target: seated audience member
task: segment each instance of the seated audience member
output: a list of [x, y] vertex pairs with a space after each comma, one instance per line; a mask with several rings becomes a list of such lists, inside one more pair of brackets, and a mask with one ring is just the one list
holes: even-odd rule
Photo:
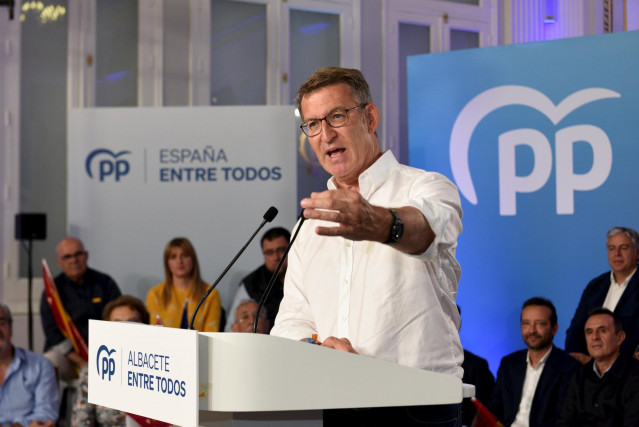
[[[233, 317], [241, 301], [251, 299], [258, 302], [260, 301], [273, 274], [280, 262], [288, 246], [290, 238], [289, 231], [281, 227], [276, 227], [268, 230], [262, 237], [261, 242], [261, 248], [264, 259], [264, 264], [251, 273], [242, 280], [236, 293], [229, 312]], [[273, 324], [279, 309], [279, 305], [283, 297], [283, 289], [284, 279], [287, 267], [287, 261], [285, 260], [271, 291], [264, 305], [268, 314], [269, 330]], [[227, 331], [231, 330], [231, 324], [235, 324], [235, 318], [230, 318], [227, 324]]]
[[[462, 366], [464, 371], [462, 381], [465, 384], [471, 384], [475, 386], [475, 396], [484, 406], [489, 401], [494, 387], [495, 379], [489, 368], [487, 360], [465, 349], [464, 350], [464, 359]], [[467, 426], [472, 425], [476, 412], [475, 407], [469, 398], [465, 398], [462, 403], [462, 425]], [[457, 306], [458, 310], [461, 316], [461, 308]]]
[[[81, 369], [76, 398], [73, 408], [71, 422], [73, 427], [92, 426], [125, 426], [125, 413], [117, 410], [102, 406], [92, 404], [88, 402], [88, 364]], [[105, 308], [103, 314], [103, 320], [112, 321], [125, 321], [149, 324], [149, 314], [141, 301], [135, 297], [124, 295], [115, 300], [110, 302]]]
[[[171, 240], [166, 246], [164, 252], [164, 259], [165, 281], [150, 289], [146, 298], [146, 306], [150, 314], [151, 324], [158, 324], [170, 327], [187, 329], [190, 323], [192, 315], [201, 298], [210, 286], [201, 279], [198, 260], [194, 247], [188, 239], [183, 237], [179, 237]], [[219, 331], [221, 316], [221, 304], [218, 290], [213, 290], [200, 308], [195, 320], [194, 329], [203, 332], [215, 332]]]
[[[89, 255], [85, 249], [82, 242], [76, 238], [68, 237], [60, 241], [56, 248], [58, 264], [63, 271], [54, 279], [62, 304], [85, 341], [88, 343], [88, 320], [93, 319], [101, 319], [101, 314], [107, 303], [120, 296], [121, 292], [117, 285], [110, 276], [87, 267], [87, 263]], [[40, 305], [41, 320], [45, 336], [44, 356], [49, 359], [57, 370], [60, 378], [66, 380], [77, 377], [77, 372], [86, 362], [81, 356], [74, 351], [71, 343], [59, 329], [55, 322], [51, 309], [43, 292]]]
[[613, 312], [605, 308], [597, 308], [590, 313], [584, 328], [588, 352], [592, 359], [584, 366], [580, 368], [571, 380], [557, 426], [639, 426], [639, 362], [628, 355], [621, 352], [621, 346], [625, 338], [622, 323]]
[[553, 345], [553, 339], [558, 329], [556, 309], [550, 300], [534, 296], [523, 304], [520, 321], [522, 337], [528, 349], [509, 354], [503, 358], [498, 369], [496, 385], [488, 407], [505, 426], [555, 426], [570, 379], [575, 371], [579, 368], [579, 363], [567, 353]]
[[54, 368], [49, 361], [40, 355], [12, 345], [12, 316], [9, 308], [5, 304], [0, 304], [0, 425], [17, 425], [33, 427], [42, 426], [53, 427], [58, 419], [58, 386], [55, 376]]
[[[245, 299], [240, 304], [235, 312], [235, 322], [232, 326], [232, 332], [244, 332], [253, 333], [254, 329], [254, 322], [257, 314], [258, 304], [255, 300]], [[260, 313], [260, 317], [258, 321], [258, 326], [257, 333], [267, 334], [270, 329], [270, 324], [264, 306]]]
[[566, 334], [566, 351], [576, 358], [584, 365], [591, 359], [587, 354], [587, 346], [583, 331], [589, 312], [595, 308], [604, 307], [614, 312], [621, 322], [626, 335], [621, 351], [627, 354], [631, 354], [639, 344], [639, 275], [635, 274], [639, 255], [639, 236], [635, 230], [624, 227], [615, 227], [608, 231], [606, 242], [609, 263], [611, 267], [611, 271], [598, 276], [589, 283], [583, 292], [578, 306]]

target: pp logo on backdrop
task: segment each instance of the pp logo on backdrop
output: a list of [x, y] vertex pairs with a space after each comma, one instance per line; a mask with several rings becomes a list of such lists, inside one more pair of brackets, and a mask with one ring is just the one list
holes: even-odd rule
[[[470, 142], [473, 132], [482, 119], [495, 110], [512, 105], [521, 105], [533, 108], [543, 113], [556, 125], [570, 113], [587, 104], [604, 99], [621, 97], [619, 93], [603, 88], [588, 88], [573, 93], [556, 105], [545, 95], [537, 90], [523, 86], [500, 86], [485, 91], [473, 98], [462, 110], [455, 121], [451, 135], [450, 146], [451, 169], [459, 190], [470, 203], [474, 204], [478, 202], [470, 172], [468, 155]], [[592, 191], [602, 185], [608, 177], [612, 166], [612, 147], [607, 135], [601, 128], [588, 124], [582, 124], [559, 129], [555, 135], [556, 214], [574, 214], [574, 191]], [[516, 193], [530, 193], [541, 189], [549, 179], [553, 164], [553, 156], [550, 141], [540, 131], [533, 129], [514, 129], [498, 136], [499, 174], [499, 193], [500, 215], [516, 215]], [[587, 173], [577, 174], [573, 168], [573, 144], [582, 141], [589, 144], [593, 152], [593, 165]], [[533, 170], [526, 176], [517, 176], [515, 172], [515, 148], [522, 145], [531, 147], [534, 158]]]
[[107, 346], [103, 345], [99, 347], [97, 354], [96, 361], [97, 372], [103, 381], [105, 378], [110, 382], [112, 377], [115, 373], [115, 359], [111, 356], [116, 350], [114, 349], [110, 350]]
[[129, 151], [122, 151], [117, 154], [107, 149], [100, 148], [93, 151], [87, 156], [85, 167], [87, 173], [90, 178], [93, 178], [93, 171], [94, 165], [97, 165], [97, 175], [102, 183], [107, 178], [112, 177], [117, 182], [124, 176], [128, 174], [130, 170], [130, 165], [128, 161], [123, 159], [119, 159], [120, 157], [132, 153]]

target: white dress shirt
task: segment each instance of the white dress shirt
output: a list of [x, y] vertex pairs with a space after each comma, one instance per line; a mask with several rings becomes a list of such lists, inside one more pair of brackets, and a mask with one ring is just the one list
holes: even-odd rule
[[[370, 241], [354, 241], [338, 237], [319, 236], [315, 232], [316, 226], [333, 226], [337, 224], [314, 220], [306, 221], [291, 249], [284, 288], [284, 296], [271, 334], [298, 340], [317, 333], [320, 341], [332, 336], [349, 339], [356, 351], [361, 354], [413, 367], [462, 376], [463, 353], [458, 334], [460, 320], [455, 301], [461, 269], [455, 257], [457, 238], [462, 229], [461, 220], [462, 213], [458, 190], [450, 180], [440, 174], [400, 165], [389, 150], [359, 177], [360, 194], [373, 205], [397, 208], [411, 205], [423, 213], [435, 235], [435, 240], [423, 254], [415, 256], [405, 254], [388, 245]], [[331, 178], [328, 189], [336, 188]]]
[[605, 299], [602, 307], [608, 308], [609, 310], [614, 312], [615, 308], [619, 301], [629, 282], [635, 273], [637, 269], [635, 269], [621, 284], [617, 283], [613, 273], [611, 270], [610, 277], [610, 285]]
[[522, 390], [522, 395], [517, 415], [511, 427], [528, 427], [529, 425], [530, 414], [532, 403], [539, 380], [545, 366], [545, 364], [552, 350], [552, 345], [535, 367], [532, 367], [530, 360], [529, 354], [527, 354], [526, 361], [527, 366], [525, 378]]

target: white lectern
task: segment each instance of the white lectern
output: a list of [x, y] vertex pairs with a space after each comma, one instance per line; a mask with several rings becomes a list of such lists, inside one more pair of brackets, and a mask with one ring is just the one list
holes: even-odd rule
[[[127, 323], [90, 321], [89, 339], [89, 402], [181, 425], [209, 425], [228, 426], [261, 425], [322, 426], [322, 409], [460, 403], [463, 396], [461, 380], [456, 377], [403, 366], [388, 362], [267, 335], [232, 333], [206, 333]], [[196, 414], [184, 414], [190, 410]]]

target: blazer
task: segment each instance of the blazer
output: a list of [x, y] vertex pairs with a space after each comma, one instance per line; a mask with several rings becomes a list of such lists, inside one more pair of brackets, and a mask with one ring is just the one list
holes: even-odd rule
[[[554, 426], [560, 412], [572, 375], [581, 366], [577, 360], [554, 345], [542, 372], [533, 397], [529, 421], [529, 427], [538, 426], [542, 427]], [[528, 350], [521, 350], [503, 357], [498, 370], [496, 384], [488, 407], [499, 420], [506, 426], [511, 425], [514, 421], [518, 411], [523, 389], [527, 366], [526, 359]]]
[[557, 425], [561, 427], [584, 427], [588, 426], [605, 427], [635, 427], [639, 425], [639, 362], [629, 356], [620, 355], [602, 378], [598, 377], [593, 370], [594, 359], [579, 369], [570, 382]]
[[[583, 292], [578, 306], [566, 334], [565, 350], [570, 353], [577, 352], [588, 354], [584, 332], [584, 328], [590, 311], [603, 305], [610, 285], [610, 271], [593, 279], [587, 286]], [[622, 354], [631, 355], [639, 343], [639, 271], [637, 271], [630, 280], [614, 311], [621, 321], [626, 334], [626, 338], [621, 347]]]
[[[494, 386], [495, 379], [489, 368], [487, 360], [465, 349], [464, 350], [464, 359], [462, 366], [464, 371], [462, 381], [463, 383], [475, 385], [475, 396], [482, 404], [486, 405], [490, 400]], [[477, 412], [474, 405], [468, 397], [462, 400], [462, 424], [466, 426], [471, 426]]]

